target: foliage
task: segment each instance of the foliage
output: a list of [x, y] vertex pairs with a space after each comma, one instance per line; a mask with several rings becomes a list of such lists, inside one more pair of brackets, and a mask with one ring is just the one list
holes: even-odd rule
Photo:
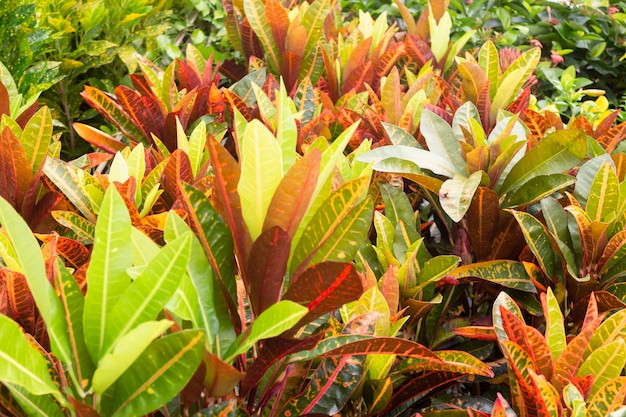
[[[499, 49], [498, 45], [528, 38], [535, 28], [512, 33], [548, 10], [565, 11], [548, 3], [431, 1], [420, 6], [396, 2], [395, 16], [346, 13], [331, 1], [296, 2], [246, 0], [224, 2], [224, 34], [219, 36], [220, 16], [209, 29], [207, 16], [219, 9], [216, 3], [177, 2], [182, 7], [167, 13], [167, 3], [131, 2], [118, 9], [104, 9], [105, 2], [42, 4], [56, 49], [66, 61], [49, 76], [66, 75], [58, 86], [76, 88], [91, 109], [71, 126], [93, 148], [63, 162], [67, 144], [52, 133], [55, 112], [38, 106], [38, 84], [24, 91], [2, 66], [0, 92], [0, 165], [0, 332], [16, 342], [0, 348], [0, 413], [14, 415], [206, 415], [415, 415], [603, 415], [620, 413], [624, 395], [624, 355], [626, 180], [626, 123], [618, 123], [619, 114], [574, 66], [561, 70], [541, 62], [541, 48]], [[471, 23], [499, 24], [479, 11], [498, 6], [497, 19], [507, 28], [500, 38]], [[186, 22], [194, 9], [199, 27], [167, 29], [167, 22], [155, 20], [169, 14], [173, 22]], [[535, 76], [545, 76], [559, 92], [552, 97], [542, 96]], [[206, 35], [238, 50], [225, 55], [204, 44]], [[162, 27], [156, 39], [121, 31]], [[8, 36], [23, 36], [26, 30], [16, 19]], [[129, 50], [148, 51], [148, 57], [124, 55]], [[171, 54], [164, 61], [155, 54], [159, 47]], [[96, 112], [111, 125], [94, 125]], [[102, 57], [88, 55], [99, 46], [107, 53]], [[82, 86], [93, 75], [103, 80]]]

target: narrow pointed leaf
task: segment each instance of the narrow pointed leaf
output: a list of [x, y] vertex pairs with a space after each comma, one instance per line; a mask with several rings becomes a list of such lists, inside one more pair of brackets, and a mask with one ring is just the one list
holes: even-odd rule
[[0, 224], [13, 245], [18, 262], [28, 282], [29, 287], [38, 309], [46, 325], [47, 332], [51, 342], [53, 353], [66, 364], [72, 363], [68, 331], [63, 312], [63, 306], [49, 280], [48, 279], [42, 253], [37, 242], [29, 228], [18, 213], [14, 210], [6, 200], [0, 198]]
[[585, 361], [581, 365], [576, 374], [578, 376], [593, 375], [593, 383], [591, 391], [591, 396], [600, 390], [600, 388], [610, 381], [620, 376], [622, 370], [626, 364], [626, 345], [623, 339], [618, 339], [610, 343], [604, 345], [593, 351]]
[[37, 173], [47, 154], [52, 135], [52, 119], [48, 107], [44, 106], [31, 117], [24, 129], [20, 141], [28, 158], [29, 164], [31, 168], [33, 175]]
[[161, 321], [149, 321], [142, 323], [121, 337], [110, 352], [104, 355], [100, 361], [93, 377], [91, 388], [98, 394], [103, 394], [133, 363], [153, 341], [167, 330], [174, 322], [163, 320]]
[[430, 152], [437, 155], [443, 156], [453, 166], [456, 173], [464, 176], [467, 175], [465, 167], [465, 162], [461, 154], [461, 146], [454, 133], [451, 126], [444, 120], [428, 109], [424, 109], [421, 117], [420, 128]]

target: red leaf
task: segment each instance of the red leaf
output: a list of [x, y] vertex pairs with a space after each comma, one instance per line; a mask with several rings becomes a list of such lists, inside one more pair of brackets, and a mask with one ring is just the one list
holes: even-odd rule
[[118, 151], [120, 151], [126, 147], [126, 145], [113, 137], [93, 127], [80, 123], [74, 123], [73, 126], [78, 135], [87, 142], [96, 147], [112, 154], [114, 154]]
[[293, 238], [307, 209], [318, 179], [321, 160], [321, 151], [314, 149], [308, 152], [291, 167], [279, 184], [270, 203], [262, 230], [266, 230], [274, 226], [278, 226], [285, 230]]
[[607, 134], [619, 116], [620, 110], [615, 110], [608, 116], [601, 121], [597, 127], [595, 131], [595, 138], [599, 138]]
[[7, 89], [1, 81], [0, 84], [0, 117], [5, 114], [9, 116], [10, 116], [10, 98], [9, 93]]
[[179, 82], [180, 87], [189, 91], [202, 85], [201, 75], [199, 74], [198, 69], [186, 62], [181, 60], [177, 59], [177, 67], [176, 71]]
[[265, 16], [267, 25], [271, 28], [274, 39], [280, 50], [281, 54], [284, 54], [286, 41], [290, 24], [289, 16], [286, 9], [276, 0], [268, 0], [265, 4]]
[[285, 51], [282, 56], [281, 69], [280, 68], [281, 73], [284, 78], [285, 86], [287, 91], [291, 91], [297, 83], [300, 66], [302, 61], [302, 57], [290, 51]]
[[166, 163], [163, 173], [163, 180], [164, 196], [170, 205], [174, 203], [180, 194], [180, 186], [181, 182], [191, 183], [193, 179], [192, 169], [188, 155], [183, 150], [175, 150], [169, 157]]
[[26, 332], [35, 335], [36, 310], [34, 301], [27, 282], [24, 276], [20, 273], [6, 268], [0, 270], [0, 281], [4, 281], [6, 285], [7, 291], [8, 311], [14, 320], [23, 327]]
[[290, 253], [291, 239], [287, 232], [276, 226], [264, 231], [254, 243], [251, 248], [248, 263], [248, 294], [253, 311], [257, 316], [270, 306], [279, 301], [281, 296], [284, 278]]
[[490, 120], [491, 105], [490, 96], [490, 82], [488, 79], [483, 87], [480, 91], [477, 99], [476, 106], [480, 116], [485, 133], [491, 130], [492, 123]]
[[164, 119], [160, 107], [149, 97], [142, 97], [135, 91], [125, 86], [121, 85], [114, 90], [119, 103], [126, 113], [130, 115], [135, 125], [141, 129], [147, 141], [152, 142], [151, 133], [163, 140]]
[[310, 311], [300, 322], [307, 323], [322, 315], [332, 311], [351, 301], [355, 301], [360, 297], [364, 290], [362, 279], [352, 264], [332, 262], [325, 262], [312, 266], [295, 278], [283, 298], [296, 302], [307, 307]]
[[205, 350], [203, 358], [203, 361], [206, 367], [205, 385], [206, 389], [206, 393], [208, 397], [223, 397], [231, 393], [236, 384], [244, 377], [244, 374], [240, 372], [213, 354]]
[[374, 79], [374, 73], [373, 66], [371, 61], [368, 61], [355, 68], [349, 75], [345, 81], [342, 88], [341, 94], [344, 95], [353, 90], [358, 93], [359, 92], [365, 91], [365, 84], [371, 85]]
[[484, 187], [479, 187], [473, 197], [466, 217], [467, 221], [469, 237], [476, 260], [480, 260], [485, 259], [490, 252], [493, 243], [498, 230], [500, 207], [498, 194], [491, 190]]
[[[245, 268], [246, 264], [247, 255], [252, 244], [250, 236], [244, 221], [241, 209], [241, 203], [237, 189], [240, 176], [240, 169], [238, 164], [225, 148], [218, 143], [214, 138], [210, 137], [207, 144], [215, 177], [214, 182], [212, 196], [213, 205], [225, 221], [232, 233], [235, 244], [235, 250], [240, 261], [240, 267]], [[245, 275], [247, 271], [244, 268], [241, 275]]]
[[[603, 135], [599, 136], [598, 141], [605, 149], [609, 154], [613, 152], [618, 144], [626, 137], [626, 121], [616, 126], [612, 127]], [[599, 128], [595, 130], [598, 132]]]
[[116, 101], [108, 94], [96, 88], [85, 85], [84, 91], [80, 93], [84, 100], [118, 128], [124, 135], [132, 141], [139, 142], [144, 137], [142, 130], [137, 127], [132, 119]]
[[405, 39], [405, 44], [407, 53], [410, 58], [417, 63], [420, 68], [425, 65], [428, 61], [432, 61], [433, 64], [436, 64], [436, 60], [434, 55], [429, 45], [422, 38], [418, 37], [408, 34]]
[[33, 181], [33, 177], [31, 167], [25, 152], [19, 140], [12, 132], [9, 127], [5, 127], [0, 136], [0, 195], [8, 201], [16, 210], [20, 210], [24, 196]]
[[22, 112], [15, 120], [22, 129], [24, 129], [28, 122], [32, 117], [38, 110], [38, 103], [36, 100], [35, 102]]
[[313, 349], [324, 335], [320, 332], [319, 334], [303, 339], [273, 338], [264, 341], [262, 347], [253, 363], [246, 369], [246, 374], [241, 384], [241, 397], [245, 396], [251, 388], [257, 385], [267, 370], [279, 360], [291, 354]]
[[390, 403], [378, 414], [381, 416], [386, 416], [394, 409], [410, 401], [415, 398], [419, 399], [425, 396], [426, 394], [431, 395], [446, 388], [451, 385], [455, 384], [458, 380], [466, 375], [462, 373], [458, 373], [437, 371], [431, 371], [417, 375], [397, 388], [394, 387], [394, 391]]

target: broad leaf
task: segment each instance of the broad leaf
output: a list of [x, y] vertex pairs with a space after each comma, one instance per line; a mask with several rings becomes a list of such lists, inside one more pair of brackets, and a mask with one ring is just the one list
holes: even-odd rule
[[308, 312], [307, 308], [292, 301], [286, 300], [275, 303], [258, 316], [251, 326], [249, 332], [242, 334], [236, 343], [226, 354], [225, 361], [230, 362], [238, 355], [245, 353], [250, 349], [260, 340], [275, 337], [290, 329], [298, 323]]
[[497, 190], [501, 195], [509, 191], [522, 185], [531, 179], [541, 175], [558, 174], [572, 168], [582, 160], [586, 154], [586, 135], [581, 131], [557, 131], [549, 135], [524, 155], [520, 161], [512, 168], [501, 187]]
[[272, 197], [282, 178], [282, 159], [280, 146], [271, 132], [259, 120], [254, 120], [247, 125], [241, 145], [241, 162], [242, 166], [241, 177], [238, 184], [238, 192], [241, 200], [242, 214], [253, 240], [261, 234], [262, 228]]
[[465, 167], [465, 161], [462, 155], [461, 146], [454, 133], [451, 126], [443, 119], [428, 109], [424, 109], [421, 116], [420, 129], [428, 147], [429, 152], [433, 155], [443, 156], [452, 166], [455, 173], [463, 176], [467, 175]]
[[468, 265], [460, 266], [449, 274], [456, 279], [467, 278], [477, 278], [504, 286], [510, 288], [533, 293], [537, 291], [526, 271], [522, 263], [508, 260], [497, 260], [493, 261], [476, 262]]
[[361, 278], [353, 265], [348, 263], [328, 262], [314, 265], [295, 278], [282, 299], [290, 300], [306, 306], [309, 311], [302, 321], [309, 322], [320, 316], [336, 309], [347, 303], [358, 299], [363, 292], [363, 283]]
[[89, 352], [93, 360], [97, 363], [104, 353], [104, 346], [111, 343], [106, 337], [106, 329], [110, 313], [118, 300], [130, 284], [130, 278], [126, 270], [132, 265], [131, 228], [131, 221], [125, 204], [115, 187], [109, 187], [104, 197], [96, 225], [94, 246], [90, 263], [86, 273], [88, 290], [85, 300], [85, 307], [83, 319], [85, 338]]
[[30, 345], [18, 324], [17, 324], [5, 315], [0, 315], [0, 332], [4, 340], [11, 342], [3, 343], [0, 349], [0, 381], [4, 384], [15, 384], [24, 388], [29, 392], [36, 395], [50, 394], [54, 394], [56, 398], [61, 398], [61, 393], [51, 378], [48, 372], [46, 360], [37, 350]]
[[117, 295], [119, 299], [107, 316], [106, 331], [106, 340], [103, 346], [103, 351], [108, 352], [109, 348], [114, 346], [118, 339], [144, 322], [155, 320], [163, 308], [175, 292], [182, 276], [186, 270], [190, 252], [190, 246], [191, 234], [186, 234], [166, 245], [159, 252], [145, 267], [142, 272], [132, 283], [124, 293]]
[[458, 223], [465, 215], [471, 204], [473, 196], [481, 181], [483, 173], [480, 171], [474, 173], [467, 178], [457, 174], [454, 178], [444, 181], [439, 191], [439, 199], [442, 207], [446, 213], [454, 222]]
[[111, 401], [103, 404], [108, 413], [116, 417], [121, 417], [143, 415], [151, 412], [165, 404], [181, 391], [197, 369], [201, 359], [204, 344], [202, 332], [197, 330], [187, 330], [166, 336], [151, 343], [127, 371], [122, 374], [115, 384], [115, 391]]

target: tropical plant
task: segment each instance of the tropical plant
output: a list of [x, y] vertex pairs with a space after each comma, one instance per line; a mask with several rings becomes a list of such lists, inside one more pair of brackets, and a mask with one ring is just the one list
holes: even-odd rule
[[610, 293], [621, 287], [611, 285], [621, 281], [626, 272], [624, 261], [624, 251], [626, 251], [626, 235], [624, 229], [626, 214], [623, 192], [626, 186], [624, 181], [620, 181], [616, 173], [614, 164], [608, 154], [591, 159], [579, 169], [573, 194], [568, 194], [567, 202], [562, 205], [556, 198], [549, 197], [541, 201], [541, 213], [545, 221], [545, 225], [529, 214], [515, 211], [513, 213], [521, 228], [529, 248], [537, 260], [537, 264], [554, 287], [559, 300], [567, 300], [567, 304], [580, 309], [576, 304], [595, 290], [599, 296], [604, 296], [604, 290]]

